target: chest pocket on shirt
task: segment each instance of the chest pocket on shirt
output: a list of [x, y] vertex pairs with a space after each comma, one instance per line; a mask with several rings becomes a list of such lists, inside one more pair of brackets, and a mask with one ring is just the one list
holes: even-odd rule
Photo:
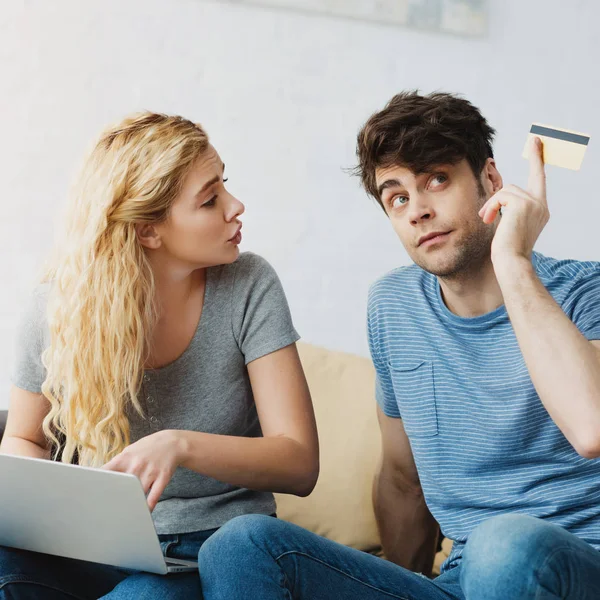
[[438, 425], [433, 374], [433, 363], [426, 361], [405, 361], [389, 364], [390, 372], [395, 395], [397, 399], [404, 427], [409, 438], [419, 438], [432, 437], [438, 435]]

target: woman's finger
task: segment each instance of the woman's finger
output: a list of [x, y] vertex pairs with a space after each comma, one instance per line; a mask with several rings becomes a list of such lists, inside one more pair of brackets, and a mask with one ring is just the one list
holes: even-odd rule
[[153, 511], [161, 496], [169, 481], [169, 477], [164, 474], [160, 474], [153, 483], [151, 487], [150, 491], [147, 496], [147, 500], [150, 510]]
[[123, 464], [121, 459], [121, 455], [118, 455], [112, 459], [101, 467], [101, 469], [111, 471], [124, 472]]
[[149, 494], [152, 487], [154, 483], [155, 479], [150, 473], [144, 473], [140, 475], [137, 475], [140, 480], [143, 489], [146, 496]]

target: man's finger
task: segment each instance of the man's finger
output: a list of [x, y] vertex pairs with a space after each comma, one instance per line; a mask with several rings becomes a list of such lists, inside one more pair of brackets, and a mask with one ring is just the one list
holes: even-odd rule
[[483, 222], [490, 225], [496, 218], [501, 208], [502, 207], [507, 205], [510, 199], [511, 193], [502, 188], [487, 200], [483, 207], [480, 209], [479, 215]]
[[481, 218], [482, 218], [483, 222], [487, 224], [491, 224], [496, 218], [501, 206], [500, 197], [501, 196], [497, 196], [494, 201], [488, 205], [486, 209]]
[[546, 177], [543, 156], [543, 144], [540, 138], [533, 136], [531, 144], [531, 149], [529, 158], [530, 164], [528, 185], [527, 190], [533, 197], [546, 203]]

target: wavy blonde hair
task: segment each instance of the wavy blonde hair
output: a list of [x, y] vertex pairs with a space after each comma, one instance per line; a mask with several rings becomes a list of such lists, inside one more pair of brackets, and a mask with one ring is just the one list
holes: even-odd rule
[[44, 279], [50, 282], [48, 309], [50, 345], [41, 357], [48, 373], [41, 390], [51, 404], [43, 425], [44, 433], [57, 450], [55, 458], [70, 463], [76, 457], [82, 465], [100, 466], [122, 451], [130, 442], [128, 410], [132, 408], [143, 417], [138, 395], [148, 354], [150, 335], [156, 322], [155, 288], [152, 270], [136, 234], [135, 224], [164, 222], [191, 166], [208, 149], [208, 137], [200, 126], [180, 117], [147, 112], [133, 115], [103, 133], [85, 162], [68, 206], [64, 235]]

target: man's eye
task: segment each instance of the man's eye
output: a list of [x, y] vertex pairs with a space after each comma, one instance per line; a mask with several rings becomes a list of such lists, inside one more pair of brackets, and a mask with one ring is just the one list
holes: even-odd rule
[[392, 208], [398, 208], [401, 206], [405, 205], [408, 201], [408, 197], [404, 196], [397, 196], [393, 198], [392, 199], [391, 204]]

